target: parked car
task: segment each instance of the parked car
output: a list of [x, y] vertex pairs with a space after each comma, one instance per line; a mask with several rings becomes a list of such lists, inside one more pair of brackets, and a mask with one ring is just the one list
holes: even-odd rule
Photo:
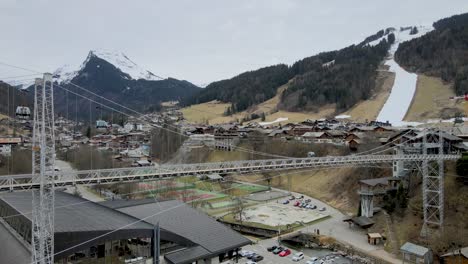
[[275, 246], [268, 247], [267, 250], [269, 252], [271, 252], [278, 248], [278, 246], [274, 245]]
[[292, 196], [288, 199], [290, 200], [294, 200], [297, 199], [293, 196]]
[[307, 264], [316, 264], [316, 261], [319, 259], [317, 257], [313, 257], [309, 259], [306, 263]]
[[246, 250], [242, 250], [240, 253], [240, 256], [245, 257], [247, 257], [247, 255], [250, 255], [254, 253], [251, 251]]
[[291, 254], [291, 250], [290, 249], [286, 249], [281, 252], [279, 254], [280, 257], [284, 257], [287, 256]]
[[256, 264], [256, 262], [251, 260], [249, 260], [245, 263], [248, 264]]
[[325, 207], [321, 207], [323, 208], [319, 209], [319, 211], [325, 211], [327, 209]]
[[252, 259], [255, 255], [256, 257], [257, 253], [251, 252], [253, 253], [246, 256], [247, 258], [248, 259]]
[[294, 203], [294, 207], [295, 205], [296, 207], [300, 205], [301, 203], [299, 201], [295, 201]]
[[299, 198], [299, 199], [303, 199], [304, 197], [302, 194]]
[[306, 199], [305, 202], [310, 203], [311, 201], [311, 199]]
[[304, 254], [301, 252], [299, 252], [295, 254], [294, 255], [292, 258], [292, 260], [296, 262], [301, 260], [304, 259]]
[[312, 205], [312, 208], [310, 209], [317, 209], [317, 206], [316, 205]]
[[263, 256], [256, 254], [258, 255], [253, 256], [252, 259], [253, 261], [258, 262], [264, 259]]
[[284, 202], [283, 200], [283, 204], [289, 204], [289, 200], [285, 200]]
[[275, 250], [271, 251], [274, 253], [272, 254], [278, 254], [282, 252], [282, 251], [286, 249], [284, 248], [280, 246], [281, 247], [277, 247]]

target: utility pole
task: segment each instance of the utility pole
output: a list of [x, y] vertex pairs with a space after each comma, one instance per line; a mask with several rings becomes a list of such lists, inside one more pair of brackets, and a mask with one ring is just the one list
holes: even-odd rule
[[160, 228], [159, 221], [155, 227], [154, 225], [153, 236], [153, 264], [159, 264], [160, 262]]
[[52, 74], [46, 72], [41, 80], [39, 77], [35, 80], [34, 101], [34, 111], [32, 155], [32, 182], [40, 186], [39, 190], [33, 190], [32, 194], [33, 198], [32, 205], [32, 263], [35, 264], [54, 264], [54, 186], [55, 148], [54, 125], [53, 86]]

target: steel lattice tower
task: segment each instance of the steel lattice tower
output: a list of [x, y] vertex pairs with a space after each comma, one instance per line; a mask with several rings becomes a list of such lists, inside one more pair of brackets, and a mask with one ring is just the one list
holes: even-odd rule
[[37, 264], [50, 264], [54, 263], [54, 188], [55, 147], [54, 124], [53, 85], [52, 74], [46, 73], [42, 79], [35, 79], [34, 102], [34, 120], [32, 150], [32, 181], [40, 185], [39, 190], [33, 190], [32, 231], [32, 263]]
[[[442, 159], [434, 161], [423, 160], [422, 164], [423, 184], [423, 196], [424, 218], [424, 222], [422, 234], [424, 236], [428, 235], [428, 228], [432, 226], [435, 227], [442, 228], [444, 219], [444, 163]], [[423, 140], [423, 154], [436, 154], [443, 155], [444, 151], [444, 142], [442, 132], [436, 132], [426, 131]]]

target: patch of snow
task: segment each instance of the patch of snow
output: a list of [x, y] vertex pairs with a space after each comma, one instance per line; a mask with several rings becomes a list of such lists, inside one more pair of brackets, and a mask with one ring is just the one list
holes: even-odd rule
[[140, 79], [151, 80], [160, 80], [162, 79], [151, 72], [143, 69], [127, 57], [124, 53], [116, 51], [102, 50], [94, 50], [90, 52], [96, 56], [112, 64], [123, 72], [129, 74], [131, 78], [136, 80]]
[[341, 115], [335, 116], [336, 119], [344, 119], [351, 118], [351, 116], [349, 115], [343, 115], [345, 114]]
[[375, 46], [379, 44], [382, 40], [387, 38], [388, 35], [385, 35], [373, 41], [367, 43], [367, 45], [371, 46]]
[[335, 64], [335, 60], [333, 60], [328, 62], [327, 62], [323, 64], [322, 63], [322, 67], [329, 67], [334, 65]]
[[432, 30], [432, 27], [424, 26], [418, 26], [418, 34], [410, 35], [410, 30], [399, 31], [397, 30], [393, 32], [395, 35], [395, 42], [390, 49], [390, 58], [384, 64], [390, 66], [389, 72], [390, 71], [395, 73], [395, 80], [390, 95], [384, 105], [377, 118], [377, 121], [385, 122], [388, 121], [395, 126], [401, 126], [410, 123], [415, 123], [413, 122], [404, 122], [403, 119], [410, 105], [416, 89], [417, 78], [417, 74], [407, 72], [395, 62], [394, 55], [400, 43], [419, 37]]
[[279, 117], [281, 118], [277, 118], [276, 120], [269, 122], [259, 122], [259, 125], [263, 126], [268, 125], [269, 125], [280, 122], [286, 121], [289, 119], [286, 117]]
[[[81, 69], [83, 69], [92, 57], [95, 56], [108, 62], [113, 65], [120, 70], [130, 76], [130, 78], [125, 77], [128, 79], [140, 80], [138, 79], [151, 80], [162, 80], [162, 78], [156, 75], [149, 71], [142, 68], [135, 63], [127, 57], [124, 53], [116, 51], [100, 50], [93, 50], [89, 52], [88, 56], [84, 62], [80, 64], [67, 64], [57, 69], [54, 73], [55, 80], [60, 83], [65, 83], [71, 81], [78, 74]], [[100, 68], [100, 65], [97, 65], [97, 68]]]

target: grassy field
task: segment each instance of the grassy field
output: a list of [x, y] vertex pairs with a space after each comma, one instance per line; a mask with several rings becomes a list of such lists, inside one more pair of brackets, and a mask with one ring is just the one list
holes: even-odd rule
[[426, 76], [424, 75], [418, 75], [417, 88], [412, 102], [404, 119], [406, 121], [424, 121], [430, 119], [437, 119], [442, 118], [444, 119], [453, 118], [457, 111], [464, 112], [464, 104], [463, 100], [454, 101], [449, 99], [450, 96], [455, 96], [453, 89], [451, 84], [443, 83], [440, 78]]
[[185, 118], [189, 121], [195, 123], [205, 123], [212, 120], [217, 118], [222, 117], [225, 111], [230, 104], [226, 103], [222, 103], [217, 101], [213, 101], [205, 103], [199, 104], [184, 108], [181, 110]]

